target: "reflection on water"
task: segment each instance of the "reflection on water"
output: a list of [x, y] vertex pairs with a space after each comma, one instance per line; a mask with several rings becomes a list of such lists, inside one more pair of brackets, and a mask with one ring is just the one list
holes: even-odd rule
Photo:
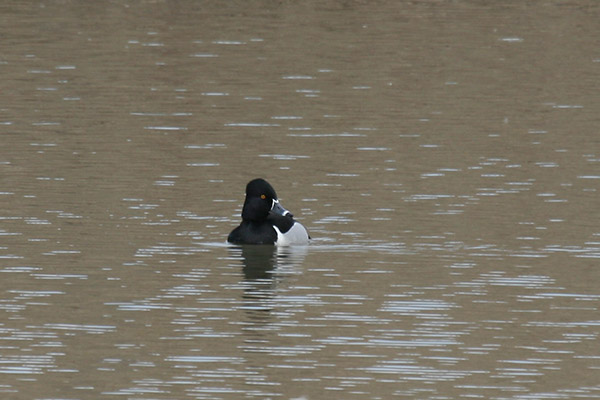
[[[271, 312], [275, 312], [279, 284], [292, 274], [299, 274], [305, 256], [308, 250], [308, 246], [277, 247], [266, 245], [246, 245], [244, 246], [232, 246], [229, 250], [231, 254], [231, 258], [240, 260], [244, 277], [244, 293], [242, 297], [244, 302], [243, 309], [247, 312], [249, 320], [261, 325], [269, 321]], [[248, 327], [245, 329], [256, 329], [256, 327]]]
[[[536, 6], [479, 2], [259, 3], [220, 4], [169, 2], [3, 4], [1, 34], [7, 45], [0, 57], [5, 103], [0, 108], [0, 176], [0, 398], [14, 399], [86, 399], [109, 398], [164, 399], [349, 399], [428, 398], [545, 399], [600, 398], [598, 328], [600, 234], [595, 213], [600, 180], [597, 134], [597, 8], [584, 1]], [[224, 240], [238, 222], [245, 183], [258, 175], [270, 180], [314, 238], [308, 247], [230, 246]]]
[[233, 258], [241, 259], [244, 275], [248, 282], [253, 282], [261, 280], [271, 280], [295, 273], [300, 273], [300, 271], [293, 271], [301, 266], [308, 251], [308, 246], [277, 246], [257, 245], [253, 246], [249, 245], [243, 246], [233, 246], [229, 249]]

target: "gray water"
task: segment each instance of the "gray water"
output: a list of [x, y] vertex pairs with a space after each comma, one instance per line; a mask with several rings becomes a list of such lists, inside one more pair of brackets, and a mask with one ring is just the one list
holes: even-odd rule
[[[0, 3], [1, 72], [0, 106], [0, 397], [8, 399], [528, 399], [600, 398], [600, 321], [598, 191], [600, 184], [599, 108], [600, 8], [596, 2], [327, 2], [31, 2]], [[224, 240], [239, 222], [245, 184], [259, 175], [274, 184], [283, 204], [308, 228], [314, 241], [307, 248], [231, 247]]]

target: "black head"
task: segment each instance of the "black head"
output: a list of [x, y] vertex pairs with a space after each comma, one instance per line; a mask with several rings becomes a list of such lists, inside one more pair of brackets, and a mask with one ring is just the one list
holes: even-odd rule
[[275, 191], [271, 185], [265, 180], [261, 178], [257, 178], [249, 182], [246, 187], [246, 197], [262, 197], [263, 195], [268, 199], [272, 200], [277, 199], [277, 195]]
[[275, 200], [277, 200], [277, 194], [271, 185], [265, 180], [260, 177], [249, 182], [246, 187], [246, 196], [242, 212], [242, 219], [246, 220], [257, 221], [266, 220]]

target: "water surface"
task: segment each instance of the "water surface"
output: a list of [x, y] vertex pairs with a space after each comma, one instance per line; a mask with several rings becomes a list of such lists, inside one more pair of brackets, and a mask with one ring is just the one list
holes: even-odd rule
[[[2, 26], [0, 133], [1, 137], [0, 240], [0, 392], [5, 399], [182, 399], [386, 399], [390, 398], [587, 399], [600, 397], [598, 258], [600, 251], [597, 205], [600, 159], [597, 137], [600, 8], [589, 1], [488, 4], [480, 1], [398, 3], [394, 2], [222, 3], [220, 2], [9, 3], [1, 4]], [[271, 181], [282, 201], [312, 233], [312, 245], [295, 249], [227, 246], [224, 238], [239, 222], [245, 183], [258, 175]]]

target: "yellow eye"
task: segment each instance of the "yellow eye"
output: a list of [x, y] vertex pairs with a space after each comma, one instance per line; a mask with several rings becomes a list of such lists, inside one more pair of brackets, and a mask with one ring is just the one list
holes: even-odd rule
[[265, 198], [266, 200], [266, 196], [263, 194], [259, 197], [264, 200]]

